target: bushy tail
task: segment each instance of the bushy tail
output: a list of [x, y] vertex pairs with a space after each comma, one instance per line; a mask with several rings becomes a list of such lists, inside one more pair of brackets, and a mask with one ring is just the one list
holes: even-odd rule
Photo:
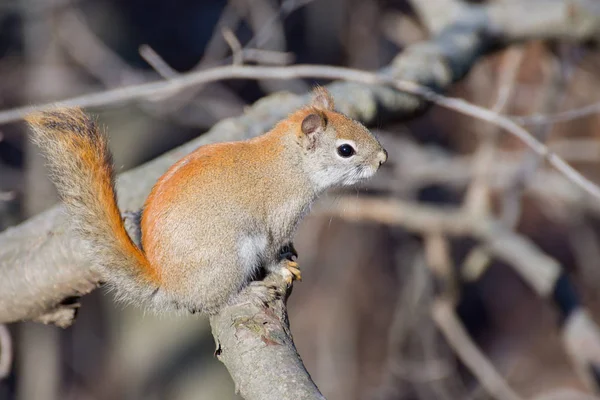
[[106, 137], [93, 120], [79, 108], [63, 108], [50, 111], [31, 114], [26, 119], [33, 131], [33, 140], [45, 154], [53, 181], [71, 217], [76, 229], [91, 251], [94, 263], [103, 269], [110, 282], [114, 283], [118, 292], [125, 297], [133, 290], [153, 291], [160, 284], [157, 272], [150, 264], [144, 254], [133, 242], [126, 231], [117, 205], [112, 158]]

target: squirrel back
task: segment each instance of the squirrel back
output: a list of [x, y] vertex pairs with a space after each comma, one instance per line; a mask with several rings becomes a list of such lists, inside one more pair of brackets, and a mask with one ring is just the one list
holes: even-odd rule
[[51, 177], [68, 212], [75, 230], [79, 233], [93, 261], [105, 272], [119, 295], [124, 298], [133, 297], [136, 301], [139, 294], [145, 294], [149, 297], [160, 283], [158, 272], [148, 261], [143, 252], [136, 246], [127, 233], [118, 208], [114, 180], [114, 169], [106, 135], [98, 128], [97, 124], [79, 108], [63, 108], [31, 114], [25, 118], [33, 132], [33, 140], [43, 151], [46, 157]]

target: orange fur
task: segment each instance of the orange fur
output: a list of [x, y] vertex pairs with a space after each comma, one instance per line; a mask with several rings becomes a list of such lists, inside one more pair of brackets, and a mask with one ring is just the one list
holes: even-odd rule
[[131, 268], [130, 272], [141, 277], [150, 283], [159, 284], [160, 280], [157, 271], [148, 261], [143, 253], [132, 241], [125, 229], [117, 203], [114, 181], [114, 171], [107, 139], [92, 120], [77, 108], [65, 108], [28, 115], [25, 119], [33, 129], [34, 139], [46, 153], [53, 180], [67, 208], [76, 221], [76, 228], [82, 232], [84, 239], [90, 241], [93, 248], [99, 242], [104, 242], [105, 252], [111, 253], [118, 252], [121, 256], [114, 262], [117, 268]]

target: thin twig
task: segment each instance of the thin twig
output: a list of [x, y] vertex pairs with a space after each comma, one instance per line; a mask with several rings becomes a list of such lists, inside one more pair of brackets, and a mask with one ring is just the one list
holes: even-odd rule
[[[483, 136], [479, 145], [473, 157], [473, 166], [475, 174], [465, 196], [465, 206], [474, 213], [489, 213], [490, 192], [489, 181], [489, 172], [492, 167], [500, 132], [497, 125], [488, 125], [481, 129]], [[491, 110], [499, 114], [503, 114], [507, 106], [516, 85], [516, 77], [524, 56], [524, 48], [521, 46], [516, 46], [508, 49], [503, 55], [502, 61], [500, 65], [501, 73], [498, 79], [496, 94], [496, 100]]]
[[0, 191], [0, 201], [10, 201], [15, 199], [16, 197], [16, 193], [13, 191]]
[[[281, 19], [285, 18], [295, 11], [309, 4], [315, 0], [284, 0], [276, 13], [273, 14], [245, 45], [243, 48], [245, 55], [245, 61], [253, 61], [265, 64], [276, 64], [278, 65], [290, 63], [288, 62], [280, 62], [281, 59], [269, 57], [269, 53], [274, 53], [271, 55], [281, 55], [281, 52], [269, 50], [259, 49], [270, 36], [272, 34], [273, 26]], [[207, 46], [207, 50], [204, 57], [192, 68], [192, 71], [198, 71], [203, 69], [210, 65], [214, 65], [215, 58], [221, 58], [215, 54], [216, 42], [221, 40], [223, 36], [219, 34], [222, 27], [228, 27], [232, 31], [240, 19], [238, 16], [232, 17], [229, 15], [235, 13], [232, 9], [232, 2], [228, 2], [225, 10], [222, 14], [214, 33]], [[221, 61], [225, 64], [230, 64], [233, 57], [228, 57]], [[256, 52], [260, 52], [261, 61], [252, 57], [255, 55], [260, 55]], [[234, 23], [228, 23], [227, 19], [235, 19]], [[288, 55], [288, 61], [292, 56]]]
[[[210, 112], [217, 119], [223, 118], [223, 113], [219, 109], [219, 104], [213, 97], [208, 101], [204, 101], [200, 98], [196, 98], [196, 94], [204, 87], [196, 87], [192, 90], [181, 91], [160, 96], [153, 96], [152, 100], [162, 103], [157, 107], [153, 107], [153, 111], [162, 114], [169, 114], [174, 110], [178, 109], [187, 104], [195, 106], [199, 109]], [[162, 57], [149, 46], [145, 44], [140, 46], [139, 51], [140, 56], [164, 79], [170, 80], [180, 75], [180, 73], [169, 65]], [[234, 110], [242, 105], [237, 103], [241, 103], [233, 93], [223, 85], [215, 85], [213, 92], [216, 90], [226, 95], [230, 95], [232, 99], [229, 103], [229, 108]]]
[[338, 79], [373, 85], [389, 85], [399, 90], [419, 97], [441, 106], [497, 125], [517, 137], [568, 179], [586, 192], [600, 199], [600, 187], [582, 175], [556, 154], [550, 151], [548, 147], [534, 137], [526, 130], [511, 120], [485, 108], [470, 103], [462, 99], [443, 96], [430, 89], [412, 82], [399, 80], [379, 74], [342, 67], [315, 65], [300, 65], [280, 67], [274, 66], [239, 66], [233, 65], [204, 70], [196, 73], [183, 74], [168, 81], [153, 82], [110, 90], [98, 93], [76, 97], [59, 102], [19, 108], [0, 112], [0, 124], [19, 120], [32, 111], [51, 108], [57, 105], [70, 106], [91, 107], [122, 102], [159, 94], [176, 92], [188, 87], [226, 79], [273, 79], [308, 78]]
[[230, 47], [232, 52], [233, 62], [234, 65], [243, 65], [243, 58], [242, 54], [243, 48], [239, 41], [233, 32], [229, 28], [225, 27], [221, 30], [223, 37]]
[[[235, 111], [239, 107], [241, 108], [243, 102], [232, 92], [224, 85], [214, 85], [211, 92], [219, 93], [229, 99], [227, 110], [224, 114], [218, 102], [213, 98], [207, 101], [200, 98], [195, 98], [197, 93], [202, 89], [202, 86], [193, 87], [193, 90], [183, 90], [174, 94], [173, 93], [161, 96], [153, 96], [152, 100], [162, 102], [161, 107], [155, 107], [155, 110], [161, 114], [168, 113], [188, 103], [212, 114], [217, 118], [227, 116], [227, 112]], [[293, 58], [290, 54], [271, 51], [266, 51], [254, 49], [240, 50], [239, 56], [242, 64], [247, 61], [252, 62], [263, 62], [267, 64], [280, 65], [287, 65]], [[173, 68], [157, 53], [149, 45], [142, 45], [139, 49], [140, 56], [162, 77], [168, 80], [172, 79], [181, 74]]]
[[551, 114], [537, 114], [526, 116], [509, 116], [514, 122], [524, 126], [529, 126], [533, 125], [563, 123], [586, 117], [600, 113], [600, 102], [569, 110]]
[[523, 400], [508, 384], [498, 372], [489, 360], [473, 342], [457, 317], [451, 305], [447, 302], [440, 300], [436, 300], [432, 307], [432, 317], [448, 342], [462, 361], [468, 368], [490, 395], [499, 400]]
[[[412, 193], [416, 190], [433, 185], [441, 185], [462, 191], [471, 181], [476, 172], [473, 168], [473, 155], [457, 156], [434, 146], [423, 146], [395, 135], [393, 140], [385, 140], [389, 153], [394, 155], [392, 164], [378, 173], [375, 178], [364, 183], [365, 188], [378, 191], [389, 191], [391, 187], [397, 193]], [[600, 215], [600, 202], [580, 190], [573, 190], [573, 186], [568, 179], [554, 170], [544, 168], [536, 170], [534, 178], [529, 181], [525, 189], [527, 196], [561, 213], [552, 215], [556, 218], [566, 218], [571, 207], [579, 208], [594, 215]], [[523, 150], [509, 151], [498, 151], [493, 167], [490, 171], [488, 183], [496, 191], [506, 190], [518, 166]], [[577, 144], [572, 150], [563, 152], [567, 143], [551, 142], [548, 146], [571, 162], [595, 162], [600, 159], [598, 155], [586, 154], [583, 150], [575, 156], [571, 153], [585, 146], [586, 141], [568, 140], [568, 145]], [[587, 146], [588, 151], [600, 153], [600, 149], [595, 146]], [[381, 135], [387, 134], [383, 131], [376, 131]]]
[[10, 374], [12, 363], [13, 355], [12, 342], [10, 332], [5, 324], [0, 324], [0, 380], [4, 379]]
[[265, 42], [270, 36], [274, 26], [279, 20], [283, 20], [292, 13], [314, 1], [315, 0], [285, 0], [281, 5], [277, 12], [272, 15], [270, 19], [266, 21], [262, 28], [256, 32], [252, 39], [244, 46], [244, 50], [251, 47], [257, 47], [259, 48], [263, 46]]
[[[472, 181], [467, 190], [463, 206], [475, 215], [489, 215], [491, 211], [491, 197], [490, 172], [495, 164], [494, 159], [498, 151], [497, 147], [501, 131], [497, 125], [488, 125], [480, 130], [484, 135], [473, 157], [473, 166], [475, 173]], [[509, 103], [517, 82], [517, 76], [525, 54], [524, 46], [516, 46], [509, 49], [504, 53], [500, 67], [502, 72], [498, 78], [496, 100], [492, 110], [499, 114], [503, 114]], [[490, 258], [488, 254], [479, 247], [474, 247], [466, 256], [461, 271], [462, 277], [471, 280], [477, 279], [487, 268]]]
[[295, 59], [295, 54], [288, 52], [284, 52], [269, 50], [250, 48], [242, 49], [241, 54], [242, 59], [246, 63], [250, 62], [265, 65], [290, 65]]
[[526, 130], [509, 119], [484, 108], [469, 103], [461, 99], [444, 97], [436, 94], [430, 95], [426, 97], [437, 104], [473, 117], [485, 120], [501, 127], [521, 140], [537, 154], [545, 160], [554, 168], [566, 177], [573, 183], [586, 192], [599, 199], [600, 199], [600, 188], [594, 183], [583, 176], [555, 153], [551, 152], [548, 147], [533, 136]]
[[56, 24], [58, 37], [63, 48], [65, 48], [72, 58], [107, 87], [112, 88], [128, 83], [139, 83], [148, 81], [148, 76], [141, 70], [136, 69], [127, 64], [119, 55], [110, 48], [92, 32], [85, 20], [83, 13], [74, 9], [69, 9], [61, 13], [59, 23]]
[[534, 396], [531, 400], [600, 400], [599, 397], [570, 388], [559, 388], [551, 391], [547, 392]]
[[[524, 188], [531, 179], [543, 161], [539, 155], [535, 154], [531, 150], [527, 150], [513, 179], [511, 184], [508, 189], [504, 192], [502, 202], [501, 220], [509, 227], [514, 228], [520, 219], [522, 210], [521, 204]], [[540, 94], [539, 99], [540, 104], [539, 108], [544, 112], [548, 112], [554, 110], [559, 107], [565, 96], [565, 90], [569, 75], [563, 61], [551, 58], [550, 63], [550, 71], [547, 83]], [[546, 124], [536, 127], [533, 136], [542, 142], [546, 143], [554, 124]]]
[[166, 79], [171, 79], [180, 74], [163, 60], [164, 59], [149, 46], [144, 44], [139, 47], [139, 53], [142, 58], [162, 77]]
[[[502, 194], [501, 212], [500, 221], [507, 227], [513, 229], [520, 219], [521, 213], [521, 203], [524, 190], [526, 185], [537, 170], [541, 162], [539, 155], [529, 150], [524, 152], [524, 154], [518, 168], [515, 172], [507, 189]], [[549, 78], [549, 82], [539, 97], [542, 104], [540, 109], [547, 111], [556, 107], [564, 95], [564, 88], [567, 81], [563, 75], [564, 68], [557, 68], [557, 63], [552, 63], [552, 70]], [[479, 247], [475, 247], [465, 259], [465, 266], [462, 270], [464, 276], [471, 280], [475, 279], [483, 273], [489, 264], [490, 256]], [[490, 213], [489, 204], [489, 181], [484, 174], [473, 182], [485, 188], [478, 190], [487, 194], [488, 202], [483, 203], [488, 207], [484, 210], [475, 210], [475, 212]], [[552, 128], [552, 123], [537, 127], [534, 137], [541, 141], [545, 142]], [[522, 47], [513, 54], [513, 70], [518, 66], [523, 58], [524, 53]], [[497, 132], [491, 132], [483, 142], [481, 150], [486, 151], [484, 146], [492, 140], [497, 139]], [[488, 150], [489, 158], [485, 166], [480, 164], [479, 167], [488, 172], [492, 165], [491, 158], [493, 154], [492, 150]], [[502, 103], [506, 104], [507, 95]], [[479, 159], [482, 164], [485, 160]], [[506, 61], [512, 61], [509, 57]], [[499, 113], [499, 109], [493, 108]], [[472, 185], [471, 189], [477, 188]], [[471, 199], [467, 195], [467, 200]], [[514, 83], [514, 74], [512, 79]]]

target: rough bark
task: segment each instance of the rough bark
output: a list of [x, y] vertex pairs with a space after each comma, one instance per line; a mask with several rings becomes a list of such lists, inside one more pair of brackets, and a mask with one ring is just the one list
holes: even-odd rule
[[[250, 287], [241, 294], [237, 301], [226, 308], [217, 315], [211, 317], [210, 321], [217, 348], [216, 352], [218, 359], [224, 363], [235, 382], [237, 391], [246, 399], [274, 400], [287, 399], [324, 399], [305, 368], [294, 344], [290, 330], [285, 301], [279, 300], [264, 306], [253, 300], [253, 294]], [[285, 288], [285, 283], [276, 276], [267, 277], [280, 287]]]

